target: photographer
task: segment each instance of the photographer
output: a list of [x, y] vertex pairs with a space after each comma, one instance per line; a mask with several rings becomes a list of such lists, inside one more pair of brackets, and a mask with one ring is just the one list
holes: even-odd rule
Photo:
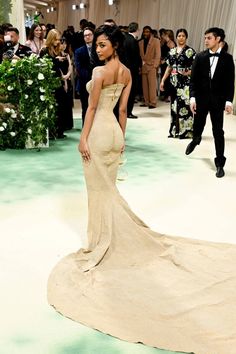
[[9, 27], [5, 33], [4, 40], [3, 59], [20, 59], [26, 56], [30, 56], [32, 52], [30, 48], [19, 43], [19, 33], [18, 29], [14, 27]]

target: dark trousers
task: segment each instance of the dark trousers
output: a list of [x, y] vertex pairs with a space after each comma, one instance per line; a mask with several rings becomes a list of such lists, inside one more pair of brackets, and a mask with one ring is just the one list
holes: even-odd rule
[[129, 116], [132, 112], [134, 105], [135, 98], [137, 93], [138, 79], [139, 74], [131, 71], [132, 80], [132, 84], [130, 93], [127, 106], [127, 115]]
[[223, 124], [224, 112], [224, 108], [220, 107], [216, 104], [210, 103], [206, 105], [202, 105], [197, 102], [197, 109], [196, 113], [194, 117], [193, 132], [193, 140], [196, 144], [200, 144], [203, 131], [206, 123], [206, 118], [209, 111], [212, 125], [212, 130], [214, 139], [216, 155], [215, 162], [216, 167], [224, 167], [226, 159], [224, 156], [225, 141], [224, 136]]
[[86, 113], [88, 106], [88, 99], [89, 95], [85, 85], [81, 85], [80, 88], [80, 92], [79, 90], [81, 104], [82, 110], [82, 126], [84, 125], [84, 121]]

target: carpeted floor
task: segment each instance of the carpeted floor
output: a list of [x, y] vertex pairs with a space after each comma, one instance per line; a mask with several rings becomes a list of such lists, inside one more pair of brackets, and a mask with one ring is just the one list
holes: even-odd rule
[[[75, 129], [67, 133], [67, 139], [50, 142], [50, 149], [32, 150], [8, 150], [0, 152], [0, 224], [1, 246], [0, 269], [1, 295], [1, 321], [0, 354], [167, 354], [171, 352], [124, 342], [83, 326], [59, 315], [46, 302], [46, 287], [48, 275], [55, 263], [63, 256], [78, 249], [86, 239], [87, 205], [86, 193], [80, 159], [77, 149], [81, 126], [81, 119], [75, 119]], [[225, 170], [226, 176], [220, 180], [215, 177], [215, 169], [213, 164], [214, 150], [210, 122], [207, 123], [202, 143], [188, 158], [184, 153], [188, 140], [168, 139], [169, 115], [169, 105], [161, 101], [156, 109], [150, 110], [136, 106], [134, 111], [140, 119], [128, 120], [125, 163], [120, 169], [118, 185], [121, 192], [135, 212], [153, 229], [163, 233], [201, 239], [235, 243], [236, 221], [235, 217], [236, 183], [236, 116], [225, 116], [226, 151], [227, 161]], [[75, 118], [80, 117], [80, 108], [76, 101]]]

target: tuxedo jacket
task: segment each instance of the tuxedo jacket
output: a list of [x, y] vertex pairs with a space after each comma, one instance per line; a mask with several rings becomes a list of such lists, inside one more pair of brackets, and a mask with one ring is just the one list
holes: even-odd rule
[[20, 58], [22, 58], [26, 56], [30, 56], [32, 54], [32, 50], [27, 46], [23, 45], [19, 43], [19, 46], [16, 52], [15, 51], [15, 55], [19, 57]]
[[87, 82], [91, 79], [92, 73], [92, 66], [90, 60], [90, 58], [87, 47], [86, 45], [83, 46], [75, 50], [75, 64], [78, 76], [78, 82], [77, 80], [76, 90], [80, 92], [81, 87], [85, 87]]
[[151, 37], [147, 46], [146, 53], [144, 53], [144, 40], [140, 40], [139, 44], [140, 54], [142, 61], [144, 64], [142, 67], [142, 72], [143, 74], [148, 72], [149, 71], [154, 68], [156, 69], [160, 64], [161, 53], [160, 44], [160, 40], [152, 36]]
[[215, 105], [224, 109], [226, 101], [233, 102], [234, 92], [235, 70], [234, 66], [233, 57], [229, 54], [222, 50], [221, 50], [215, 71], [212, 79], [210, 73], [210, 59], [209, 50], [206, 50], [197, 54], [192, 66], [190, 85], [190, 97], [195, 97], [197, 105], [202, 105], [207, 104], [211, 101]]
[[139, 71], [139, 69], [142, 65], [142, 63], [139, 50], [139, 46], [138, 42], [134, 37], [134, 36], [128, 33], [124, 33], [125, 38], [123, 46], [124, 48], [124, 58], [123, 63], [130, 69], [131, 73], [138, 75]]

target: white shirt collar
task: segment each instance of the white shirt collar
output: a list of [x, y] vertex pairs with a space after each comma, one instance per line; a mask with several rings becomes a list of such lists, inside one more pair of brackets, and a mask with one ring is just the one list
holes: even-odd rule
[[213, 51], [209, 49], [209, 53], [212, 54], [216, 53], [220, 53], [222, 49], [223, 48], [219, 47], [216, 52], [213, 52]]

